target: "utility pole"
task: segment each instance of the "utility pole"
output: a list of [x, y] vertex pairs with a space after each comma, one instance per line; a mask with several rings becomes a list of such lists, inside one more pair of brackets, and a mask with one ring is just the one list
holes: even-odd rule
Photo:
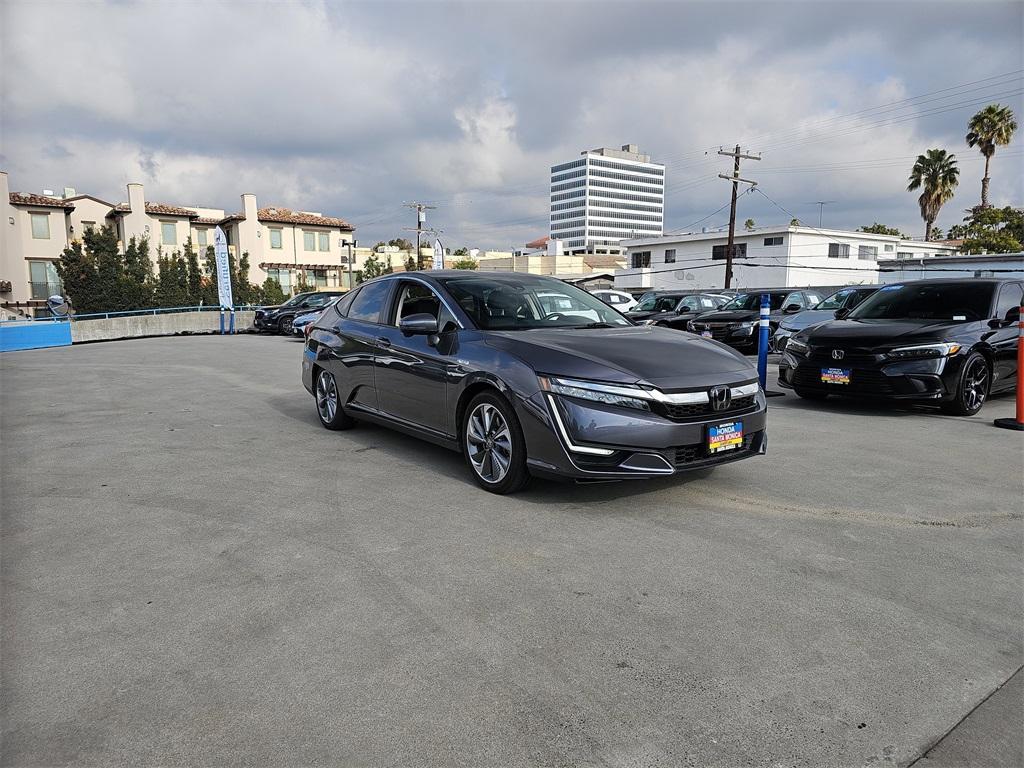
[[724, 289], [730, 288], [732, 279], [732, 266], [734, 254], [735, 225], [739, 182], [747, 183], [752, 187], [756, 186], [756, 181], [740, 178], [740, 159], [761, 160], [760, 155], [743, 154], [741, 148], [737, 143], [733, 152], [725, 151], [720, 148], [718, 155], [733, 157], [734, 161], [733, 174], [729, 176], [719, 173], [719, 177], [732, 182], [730, 215], [728, 237], [726, 252], [726, 267], [724, 283]]
[[408, 231], [416, 231], [416, 263], [418, 271], [423, 268], [422, 258], [420, 254], [421, 240], [421, 235], [424, 230], [424, 225], [426, 221], [426, 211], [436, 209], [436, 206], [432, 206], [417, 202], [404, 203], [405, 207], [409, 207], [415, 209], [417, 214], [416, 229], [408, 228], [404, 228]]

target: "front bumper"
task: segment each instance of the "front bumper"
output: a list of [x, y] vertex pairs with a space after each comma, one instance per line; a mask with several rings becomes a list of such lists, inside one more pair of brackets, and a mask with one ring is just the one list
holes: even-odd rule
[[[943, 358], [883, 363], [875, 361], [859, 361], [851, 363], [825, 361], [819, 359], [799, 357], [785, 352], [779, 364], [778, 384], [785, 388], [821, 393], [867, 398], [919, 401], [932, 401], [949, 399], [955, 394], [955, 375], [949, 358]], [[822, 381], [822, 371], [826, 368], [838, 368], [849, 371], [849, 384], [826, 383]]]
[[275, 315], [264, 315], [257, 312], [254, 318], [254, 327], [260, 330], [272, 330], [276, 331], [278, 328], [279, 318]]
[[[759, 389], [749, 405], [721, 412], [669, 418], [660, 414], [607, 405], [540, 391], [519, 404], [520, 420], [524, 428], [531, 472], [542, 475], [587, 480], [612, 480], [663, 477], [731, 462], [765, 453], [767, 445], [766, 426], [766, 405], [763, 392]], [[743, 441], [738, 447], [713, 454], [708, 447], [708, 427], [742, 421]]]
[[751, 325], [744, 323], [691, 322], [687, 324], [687, 329], [694, 333], [701, 335], [710, 332], [712, 339], [726, 344], [736, 349], [748, 349], [757, 347], [759, 339], [759, 328], [757, 324]]

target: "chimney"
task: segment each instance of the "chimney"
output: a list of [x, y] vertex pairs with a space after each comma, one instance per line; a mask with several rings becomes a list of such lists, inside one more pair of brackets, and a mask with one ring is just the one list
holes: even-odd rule
[[256, 196], [250, 193], [241, 194], [242, 206], [242, 212], [245, 219], [255, 223], [258, 218], [258, 212]]
[[145, 202], [143, 185], [136, 183], [130, 183], [127, 185], [128, 195], [128, 204], [130, 212], [135, 213], [145, 213]]

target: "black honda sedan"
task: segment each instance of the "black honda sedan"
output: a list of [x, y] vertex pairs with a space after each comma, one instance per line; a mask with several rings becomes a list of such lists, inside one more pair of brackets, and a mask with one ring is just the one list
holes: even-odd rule
[[774, 334], [784, 316], [805, 310], [819, 303], [823, 299], [817, 292], [810, 290], [771, 289], [762, 291], [754, 291], [737, 296], [717, 310], [700, 314], [687, 324], [688, 330], [725, 343], [744, 352], [757, 352], [759, 340], [758, 329], [759, 324], [761, 295], [768, 294], [770, 309], [769, 319], [770, 333]]
[[839, 310], [837, 319], [807, 328], [789, 339], [779, 366], [779, 385], [793, 389], [800, 397], [822, 400], [831, 394], [881, 398], [938, 404], [944, 411], [958, 415], [973, 415], [979, 411], [990, 394], [1013, 389], [1017, 381], [1017, 321], [1024, 286], [1021, 282], [974, 278], [922, 280], [884, 286], [852, 310]]
[[434, 271], [388, 275], [363, 284], [321, 315], [307, 336], [302, 366], [302, 383], [314, 397], [319, 420], [327, 429], [348, 429], [358, 420], [376, 422], [462, 452], [476, 482], [489, 492], [508, 493], [521, 488], [531, 475], [597, 480], [648, 478], [711, 466], [765, 453], [765, 400], [752, 365], [725, 345], [668, 329], [636, 325], [592, 295], [554, 278], [517, 274]]

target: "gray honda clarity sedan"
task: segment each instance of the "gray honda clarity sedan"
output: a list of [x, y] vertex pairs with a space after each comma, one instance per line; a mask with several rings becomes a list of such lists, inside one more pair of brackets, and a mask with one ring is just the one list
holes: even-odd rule
[[521, 274], [441, 270], [392, 274], [359, 285], [308, 326], [302, 366], [303, 385], [314, 396], [319, 419], [326, 429], [348, 429], [360, 420], [378, 423], [461, 452], [477, 484], [496, 494], [520, 490], [531, 475], [597, 481], [665, 476], [763, 454], [766, 447], [766, 404], [753, 367], [744, 357], [724, 344], [684, 332], [651, 326], [638, 326], [592, 295], [555, 278]]

